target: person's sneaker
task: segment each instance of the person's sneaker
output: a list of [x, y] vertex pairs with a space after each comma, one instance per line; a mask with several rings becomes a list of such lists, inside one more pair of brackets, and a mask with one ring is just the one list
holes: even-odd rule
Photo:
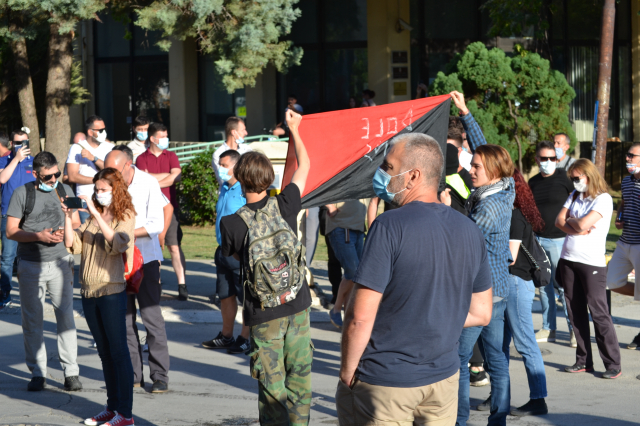
[[28, 386], [28, 391], [42, 391], [45, 387], [46, 383], [46, 379], [43, 377], [33, 377], [29, 383]]
[[225, 337], [220, 331], [219, 334], [213, 339], [209, 341], [202, 342], [202, 346], [208, 349], [229, 349], [234, 346], [235, 340], [233, 337]]
[[251, 348], [249, 340], [240, 335], [235, 341], [234, 345], [226, 350], [230, 354], [239, 354], [243, 353], [248, 354]]
[[86, 419], [84, 422], [85, 425], [92, 426], [97, 426], [109, 421], [113, 419], [116, 415], [118, 414], [108, 409], [108, 408], [105, 404], [104, 410], [97, 415], [91, 418]]
[[178, 287], [178, 300], [183, 301], [187, 301], [188, 299], [188, 291], [186, 285], [187, 284], [179, 284]]
[[487, 376], [486, 371], [483, 370], [478, 372], [477, 373], [470, 370], [470, 385], [476, 387], [478, 387], [485, 386], [489, 384], [489, 380]]
[[538, 342], [555, 342], [556, 340], [556, 331], [554, 330], [550, 330], [540, 329], [535, 335], [537, 343]]
[[621, 374], [622, 374], [620, 369], [607, 369], [605, 373], [603, 373], [602, 378], [605, 379], [615, 379], [621, 376]]
[[341, 329], [342, 325], [343, 325], [342, 316], [340, 311], [336, 312], [335, 313], [333, 309], [329, 311], [329, 314], [331, 323], [339, 329]]
[[573, 348], [577, 348], [577, 342], [574, 331], [572, 330], [571, 329], [570, 336], [570, 347]]
[[133, 387], [136, 388], [143, 388], [145, 387], [145, 383], [143, 377], [140, 382], [134, 382]]
[[630, 342], [627, 346], [627, 349], [630, 349], [635, 350], [639, 345], [640, 347], [640, 333], [636, 336], [635, 336], [631, 343]]
[[151, 392], [154, 393], [164, 393], [168, 391], [168, 385], [166, 382], [159, 380], [154, 380]]
[[69, 376], [71, 377], [66, 377], [64, 383], [64, 389], [67, 391], [78, 391], [83, 389], [83, 387], [80, 381], [78, 376]]
[[565, 367], [565, 372], [572, 373], [592, 372], [594, 371], [593, 367], [586, 367], [585, 365], [581, 365], [576, 363], [572, 366], [568, 367]]
[[526, 404], [511, 411], [510, 415], [520, 417], [527, 416], [544, 415], [548, 413], [548, 409], [544, 397], [539, 399], [530, 399]]
[[112, 419], [106, 423], [104, 423], [104, 426], [134, 426], [134, 421], [133, 417], [129, 419], [125, 419], [122, 415], [116, 413], [116, 416]]
[[477, 411], [489, 411], [491, 407], [491, 397], [490, 395], [487, 399], [476, 407]]
[[12, 297], [11, 299], [10, 291], [8, 292], [0, 291], [0, 309], [1, 309], [10, 305], [11, 303]]

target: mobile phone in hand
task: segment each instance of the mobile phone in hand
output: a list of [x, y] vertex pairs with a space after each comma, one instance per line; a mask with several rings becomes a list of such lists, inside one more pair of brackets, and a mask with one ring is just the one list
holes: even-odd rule
[[86, 202], [82, 199], [78, 197], [68, 197], [62, 202], [68, 207], [66, 208], [75, 209], [86, 209], [87, 207]]

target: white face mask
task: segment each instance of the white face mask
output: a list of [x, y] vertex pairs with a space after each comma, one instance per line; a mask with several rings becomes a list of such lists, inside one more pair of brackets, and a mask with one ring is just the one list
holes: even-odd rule
[[581, 179], [580, 182], [575, 182], [573, 183], [574, 187], [578, 192], [583, 193], [587, 191], [588, 187], [588, 186], [584, 179]]
[[163, 150], [169, 147], [169, 138], [159, 138], [158, 141], [158, 145], [157, 143], [158, 148], [162, 149]]
[[98, 137], [94, 137], [98, 142], [102, 143], [106, 141], [107, 135], [106, 129], [98, 133]]
[[640, 166], [634, 164], [628, 163], [627, 162], [626, 167], [627, 169], [630, 174], [636, 174], [640, 172]]
[[96, 193], [96, 198], [98, 202], [101, 205], [105, 207], [110, 205], [112, 201], [112, 192], [103, 192], [101, 193]]
[[468, 171], [471, 169], [471, 161], [473, 157], [474, 156], [464, 150], [459, 153], [459, 162], [462, 167]]
[[555, 172], [556, 168], [556, 162], [549, 160], [548, 161], [540, 163], [540, 169], [544, 174], [549, 175], [553, 174]]

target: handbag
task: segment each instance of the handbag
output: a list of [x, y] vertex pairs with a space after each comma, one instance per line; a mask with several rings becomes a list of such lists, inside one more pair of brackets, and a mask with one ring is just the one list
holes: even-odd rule
[[127, 294], [137, 294], [139, 290], [142, 280], [144, 276], [143, 267], [144, 264], [143, 257], [139, 249], [134, 244], [133, 259], [133, 265], [131, 271], [128, 270], [127, 253], [122, 253], [125, 269], [126, 290]]
[[522, 243], [520, 246], [532, 265], [532, 269], [531, 273], [534, 286], [538, 288], [543, 287], [551, 283], [551, 265], [548, 256], [539, 242], [535, 237], [532, 230], [530, 239], [532, 243], [529, 251]]

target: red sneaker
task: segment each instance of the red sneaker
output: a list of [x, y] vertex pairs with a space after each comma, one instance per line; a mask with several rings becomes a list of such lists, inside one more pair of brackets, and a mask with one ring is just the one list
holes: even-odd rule
[[85, 425], [94, 426], [100, 425], [111, 420], [118, 414], [108, 409], [105, 404], [104, 410], [97, 415], [91, 418], [86, 419], [84, 422]]
[[129, 419], [126, 419], [119, 414], [115, 414], [117, 415], [111, 420], [103, 425], [104, 426], [134, 426], [134, 421], [133, 417]]

